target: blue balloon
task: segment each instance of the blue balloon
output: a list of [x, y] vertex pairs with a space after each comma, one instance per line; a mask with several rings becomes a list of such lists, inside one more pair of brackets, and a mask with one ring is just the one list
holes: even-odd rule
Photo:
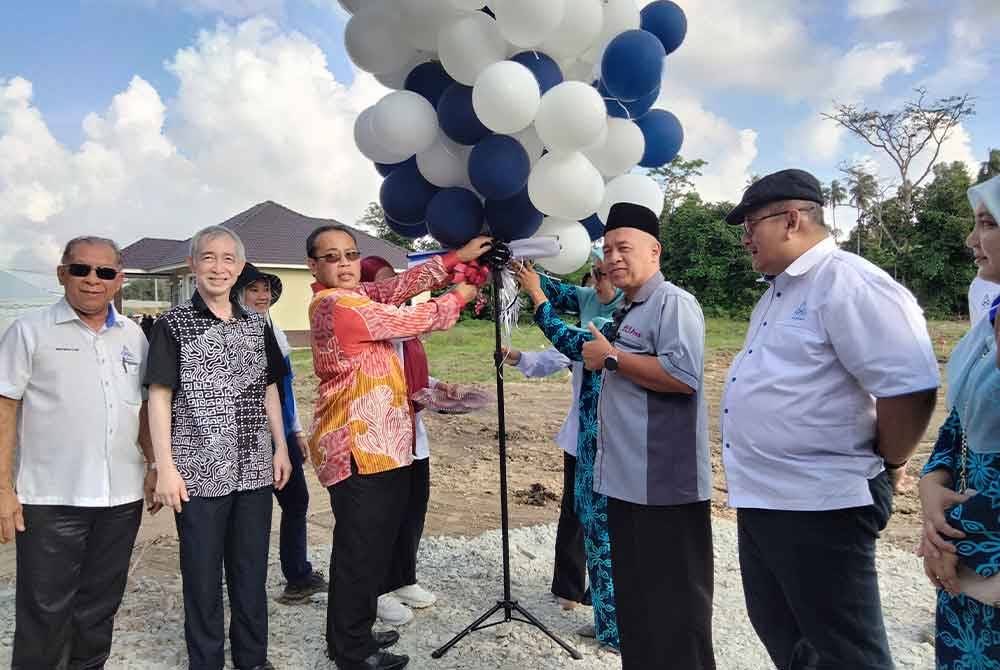
[[638, 165], [648, 168], [660, 167], [672, 161], [679, 153], [683, 143], [684, 135], [682, 125], [675, 115], [665, 110], [657, 109], [650, 112], [636, 122], [643, 134], [645, 141], [645, 151]]
[[383, 181], [380, 191], [380, 202], [386, 216], [401, 224], [414, 225], [424, 221], [428, 205], [438, 189], [423, 178], [415, 164], [411, 165], [404, 165], [396, 169]]
[[472, 88], [456, 83], [448, 87], [439, 99], [436, 109], [440, 126], [443, 132], [452, 140], [464, 145], [474, 145], [491, 133], [482, 123], [474, 111], [472, 100]]
[[512, 56], [510, 60], [523, 65], [529, 69], [535, 77], [539, 85], [542, 94], [563, 81], [564, 77], [559, 65], [550, 57], [543, 53], [535, 51], [525, 51]]
[[470, 179], [475, 189], [487, 199], [503, 200], [512, 197], [525, 188], [531, 171], [530, 159], [525, 149], [516, 139], [505, 135], [491, 135], [479, 142], [470, 153], [468, 165]]
[[505, 242], [517, 239], [527, 239], [536, 233], [543, 221], [544, 215], [536, 209], [530, 199], [527, 188], [524, 188], [521, 192], [511, 198], [500, 200], [487, 199], [485, 203], [485, 214], [486, 222], [493, 236]]
[[592, 241], [599, 239], [604, 236], [605, 226], [596, 213], [586, 219], [581, 221], [580, 222], [587, 231]]
[[387, 177], [396, 169], [405, 165], [411, 164], [416, 167], [416, 157], [413, 156], [405, 161], [393, 164], [388, 164], [376, 163], [374, 164], [377, 171], [382, 177]]
[[652, 33], [659, 39], [667, 54], [674, 52], [682, 43], [686, 35], [687, 29], [687, 21], [685, 13], [676, 3], [669, 0], [656, 0], [642, 9], [641, 14], [641, 29]]
[[646, 96], [660, 85], [663, 71], [663, 60], [666, 54], [662, 44], [656, 36], [643, 30], [629, 30], [619, 34], [608, 45], [602, 58], [601, 69], [601, 78], [610, 93], [614, 97], [624, 101], [634, 101]]
[[407, 75], [404, 85], [405, 90], [415, 92], [421, 95], [436, 107], [445, 90], [456, 82], [447, 74], [440, 61], [429, 61], [418, 65]]
[[440, 190], [431, 201], [427, 209], [427, 226], [430, 234], [444, 246], [450, 248], [459, 248], [481, 233], [483, 222], [483, 206], [476, 194], [466, 188], [454, 187]]
[[385, 217], [385, 223], [392, 231], [399, 235], [410, 239], [414, 239], [428, 235], [428, 229], [425, 222], [421, 222], [417, 224], [410, 225], [397, 222], [388, 217]]
[[648, 112], [659, 97], [660, 91], [659, 86], [649, 94], [635, 101], [623, 102], [612, 96], [602, 82], [597, 81], [592, 84], [604, 98], [607, 111], [609, 116], [633, 120], [640, 118]]

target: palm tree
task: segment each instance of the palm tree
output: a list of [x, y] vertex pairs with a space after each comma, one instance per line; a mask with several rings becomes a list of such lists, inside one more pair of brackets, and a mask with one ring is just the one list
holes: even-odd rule
[[858, 212], [857, 227], [857, 253], [860, 254], [861, 236], [865, 219], [869, 215], [872, 204], [879, 195], [879, 185], [875, 176], [867, 172], [863, 166], [855, 165], [841, 168], [847, 178], [847, 191], [848, 201]]
[[838, 238], [839, 232], [836, 222], [836, 208], [844, 203], [848, 196], [847, 192], [844, 189], [839, 180], [831, 180], [829, 185], [823, 188], [823, 195], [826, 202], [831, 210], [834, 239]]

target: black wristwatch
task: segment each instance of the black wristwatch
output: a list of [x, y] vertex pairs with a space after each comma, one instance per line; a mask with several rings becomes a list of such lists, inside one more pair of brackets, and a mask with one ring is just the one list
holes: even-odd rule
[[612, 348], [606, 356], [604, 360], [604, 368], [612, 372], [617, 370], [619, 365], [618, 357], [618, 353], [616, 349]]

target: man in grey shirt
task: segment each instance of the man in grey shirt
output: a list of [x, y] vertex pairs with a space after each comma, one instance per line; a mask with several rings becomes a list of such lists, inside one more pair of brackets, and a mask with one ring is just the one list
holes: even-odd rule
[[631, 203], [614, 204], [608, 216], [604, 240], [605, 268], [614, 284], [626, 293], [626, 305], [602, 332], [591, 326], [594, 340], [582, 346], [586, 368], [603, 371], [598, 411], [599, 431], [594, 480], [595, 491], [608, 496], [608, 516], [623, 670], [676, 667], [691, 670], [715, 669], [711, 633], [713, 558], [710, 513], [711, 469], [709, 457], [706, 401], [702, 390], [705, 322], [699, 303], [692, 295], [665, 280], [659, 270], [658, 218], [651, 210]]

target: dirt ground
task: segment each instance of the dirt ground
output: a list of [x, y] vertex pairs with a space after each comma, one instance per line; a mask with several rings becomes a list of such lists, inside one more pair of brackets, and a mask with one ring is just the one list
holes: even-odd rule
[[[499, 527], [497, 420], [493, 410], [465, 415], [430, 415], [426, 420], [432, 448], [432, 490], [425, 530], [426, 535], [476, 536], [483, 531]], [[511, 524], [516, 527], [551, 522], [557, 518], [562, 484], [562, 453], [552, 440], [567, 413], [571, 395], [569, 377], [562, 381], [527, 381], [515, 372], [508, 372], [506, 386], [509, 491]], [[179, 567], [172, 513], [161, 512], [153, 518], [146, 514], [133, 555], [132, 575], [153, 577], [177, 575]], [[719, 398], [731, 354], [718, 352], [706, 363], [706, 385], [709, 391], [713, 469], [715, 481], [713, 499], [715, 514], [732, 518], [733, 512], [725, 507], [726, 488], [721, 463], [717, 422]], [[914, 547], [920, 524], [919, 501], [914, 492], [896, 496], [896, 510], [883, 538], [908, 551]], [[307, 468], [311, 494], [309, 525], [310, 542], [329, 544], [333, 521], [328, 495]], [[916, 475], [930, 453], [937, 430], [945, 418], [942, 400], [916, 458], [911, 461], [910, 472]], [[0, 581], [11, 582], [14, 576], [14, 553], [12, 544], [0, 547]], [[302, 373], [296, 381], [297, 398], [311, 399], [315, 378]], [[311, 418], [311, 402], [299, 402], [303, 425], [308, 426]], [[517, 492], [528, 492], [537, 484], [556, 495], [517, 496]], [[279, 510], [276, 504], [272, 535], [272, 551], [276, 552]]]

